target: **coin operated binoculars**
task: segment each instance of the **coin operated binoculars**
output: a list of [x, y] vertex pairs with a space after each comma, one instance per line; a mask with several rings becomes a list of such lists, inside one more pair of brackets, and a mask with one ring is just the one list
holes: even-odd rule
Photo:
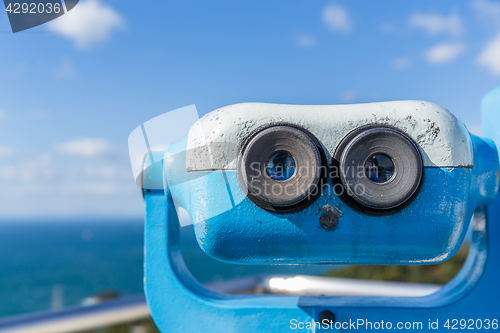
[[[487, 95], [483, 102], [483, 134], [494, 141], [475, 136], [448, 110], [428, 102], [406, 101], [334, 106], [305, 106], [250, 103], [228, 106], [209, 113], [195, 122], [184, 139], [169, 144], [164, 151], [148, 153], [138, 180], [143, 188], [146, 205], [145, 234], [145, 291], [154, 321], [162, 332], [293, 332], [289, 322], [319, 322], [326, 310], [340, 323], [365, 321], [378, 322], [423, 322], [422, 330], [437, 330], [428, 323], [439, 320], [439, 330], [447, 319], [496, 319], [500, 314], [500, 202], [496, 199], [499, 183], [499, 159], [495, 142], [500, 143], [500, 87]], [[423, 265], [443, 262], [452, 257], [462, 244], [474, 212], [473, 238], [469, 256], [460, 273], [448, 284], [432, 295], [420, 297], [289, 296], [279, 295], [225, 295], [206, 290], [193, 279], [183, 262], [179, 246], [179, 206], [187, 210], [200, 248], [212, 258], [235, 264], [362, 264]], [[347, 329], [330, 321], [329, 329]], [[142, 126], [143, 139], [148, 143], [147, 127]], [[316, 324], [306, 332], [321, 329]], [[369, 330], [364, 326], [357, 326], [357, 330]]]

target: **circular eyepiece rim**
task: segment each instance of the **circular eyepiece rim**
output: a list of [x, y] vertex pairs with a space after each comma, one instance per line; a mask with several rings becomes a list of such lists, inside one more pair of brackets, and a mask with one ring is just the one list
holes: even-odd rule
[[[247, 195], [248, 199], [261, 208], [267, 211], [279, 214], [285, 214], [294, 213], [302, 210], [310, 205], [321, 195], [323, 186], [325, 185], [327, 177], [327, 165], [325, 153], [321, 145], [315, 136], [305, 129], [297, 125], [283, 122], [280, 122], [260, 127], [247, 137], [242, 145], [238, 161], [238, 177], [240, 185]], [[249, 187], [247, 181], [244, 176], [245, 170], [245, 158], [247, 151], [251, 148], [253, 140], [267, 130], [272, 129], [277, 130], [287, 128], [298, 132], [312, 149], [317, 152], [315, 159], [319, 170], [307, 193], [298, 200], [294, 202], [289, 202], [285, 204], [270, 202], [252, 192]], [[300, 164], [293, 152], [286, 151], [291, 154], [296, 161], [297, 170], [294, 175], [290, 180], [297, 177], [298, 168]], [[287, 181], [275, 183], [287, 183]]]
[[[336, 191], [337, 196], [348, 205], [357, 210], [367, 214], [376, 216], [393, 214], [401, 210], [411, 203], [418, 193], [422, 184], [424, 176], [424, 171], [423, 160], [418, 145], [407, 135], [400, 130], [391, 126], [375, 124], [365, 125], [352, 131], [341, 141], [336, 150], [332, 160], [331, 168], [335, 168], [340, 172], [333, 173], [332, 180], [334, 187], [340, 185], [343, 191]], [[399, 137], [404, 139], [416, 157], [416, 169], [419, 176], [407, 194], [404, 199], [392, 205], [387, 205], [383, 207], [367, 204], [359, 200], [352, 192], [346, 189], [345, 181], [342, 176], [342, 157], [355, 138], [372, 129], [375, 129], [395, 134]], [[388, 185], [394, 182], [392, 181], [382, 184], [383, 185]], [[374, 187], [379, 185], [370, 181]], [[378, 152], [374, 150], [368, 156]], [[380, 153], [384, 153], [384, 151], [377, 151]], [[398, 170], [397, 163], [395, 163]]]

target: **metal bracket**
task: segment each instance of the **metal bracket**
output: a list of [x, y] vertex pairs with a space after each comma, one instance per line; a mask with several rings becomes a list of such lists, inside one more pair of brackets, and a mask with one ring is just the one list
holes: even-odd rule
[[[172, 200], [166, 200], [163, 190], [153, 190], [145, 193], [146, 210], [145, 229], [145, 289], [147, 301], [156, 324], [162, 332], [288, 332], [303, 327], [301, 331], [314, 332], [320, 329], [323, 318], [333, 330], [355, 329], [360, 330], [374, 330], [377, 325], [390, 325], [393, 330], [410, 324], [412, 330], [447, 330], [446, 323], [451, 327], [455, 320], [465, 320], [468, 326], [473, 319], [475, 326], [480, 319], [484, 329], [488, 322], [491, 328], [494, 320], [498, 322], [500, 310], [500, 287], [498, 281], [500, 272], [500, 198], [491, 205], [477, 209], [474, 216], [473, 239], [468, 259], [461, 271], [451, 282], [435, 293], [425, 297], [361, 297], [337, 296], [235, 295], [218, 294], [205, 288], [196, 282], [184, 264], [180, 251], [178, 217]], [[485, 97], [483, 105], [483, 135], [493, 138], [500, 147], [500, 133], [495, 126], [500, 123], [500, 87]]]

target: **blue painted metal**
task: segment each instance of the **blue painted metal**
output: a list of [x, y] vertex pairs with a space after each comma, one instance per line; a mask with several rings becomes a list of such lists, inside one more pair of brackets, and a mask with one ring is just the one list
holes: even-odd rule
[[[369, 226], [372, 238], [381, 237], [382, 241], [374, 241], [363, 234], [363, 230], [347, 227], [344, 235], [348, 238], [348, 232], [361, 232], [361, 238], [337, 239], [344, 254], [349, 256], [354, 245], [366, 257], [365, 242], [382, 248], [382, 254], [394, 259], [398, 254], [384, 246], [384, 241], [401, 246], [400, 251], [409, 251], [422, 257], [433, 256], [441, 251], [444, 255], [443, 260], [453, 254], [462, 239], [466, 226], [457, 222], [466, 220], [478, 205], [490, 205], [478, 209], [474, 224], [473, 239], [468, 259], [458, 276], [438, 292], [426, 297], [311, 297], [251, 295], [222, 295], [206, 290], [192, 278], [182, 259], [179, 246], [179, 224], [175, 206], [182, 203], [189, 208], [189, 195], [195, 194], [180, 181], [174, 190], [146, 190], [145, 249], [145, 285], [146, 297], [156, 324], [162, 332], [190, 331], [195, 332], [289, 332], [304, 327], [301, 331], [312, 332], [319, 330], [319, 313], [324, 310], [331, 310], [336, 316], [335, 324], [329, 323], [337, 330], [355, 329], [370, 331], [385, 324], [384, 329], [410, 325], [411, 330], [430, 330], [437, 325], [438, 330], [447, 330], [446, 322], [452, 327], [456, 318], [459, 329], [462, 318], [468, 327], [473, 319], [473, 324], [497, 329], [500, 315], [500, 286], [498, 282], [500, 271], [500, 199], [493, 202], [498, 183], [498, 155], [492, 142], [474, 137], [474, 168], [468, 171], [461, 168], [426, 170], [425, 186], [414, 203], [400, 213], [398, 223], [405, 223], [396, 233], [386, 235]], [[217, 249], [217, 254], [230, 260], [236, 255], [239, 260], [245, 256], [245, 246], [258, 253], [257, 238], [251, 238], [253, 232], [264, 238], [260, 242], [267, 252], [256, 258], [260, 259], [284, 255], [280, 249], [274, 250], [266, 246], [266, 241], [275, 241], [278, 237], [287, 238], [299, 234], [298, 229], [323, 244], [316, 248], [312, 238], [308, 248], [318, 253], [325, 245], [325, 235], [301, 224], [308, 221], [293, 220], [287, 223], [276, 217], [255, 212], [243, 199], [232, 212], [240, 223], [248, 224], [252, 220], [264, 218], [279, 225], [274, 234], [263, 232], [253, 226], [237, 229], [241, 236], [250, 234], [248, 238], [240, 238], [241, 244], [227, 240], [224, 246], [234, 246], [234, 254], [208, 243], [224, 238], [211, 238], [216, 231], [207, 230], [201, 223], [194, 227], [204, 247]], [[483, 131], [500, 145], [500, 133], [495, 126], [500, 126], [500, 88], [485, 97], [483, 105]], [[313, 258], [305, 256], [305, 239], [296, 240], [297, 257], [305, 262]], [[205, 189], [204, 198], [207, 204], [217, 204], [217, 190]], [[388, 220], [370, 220], [386, 230], [397, 221], [384, 217]], [[226, 173], [231, 190], [236, 190], [235, 175]], [[432, 230], [437, 236], [427, 230], [430, 220], [443, 228], [438, 233], [434, 224]], [[443, 246], [440, 232], [455, 238]], [[360, 219], [359, 215], [344, 209], [344, 217]], [[217, 227], [224, 228], [224, 218], [221, 214]], [[226, 223], [232, 223], [233, 217], [226, 216]], [[373, 263], [386, 262], [375, 257]], [[459, 214], [450, 213], [449, 209], [457, 209]], [[421, 241], [424, 246], [419, 249], [417, 241]], [[342, 258], [330, 253], [337, 261]], [[289, 246], [286, 241], [281, 241], [282, 246]], [[497, 167], [492, 170], [490, 166], [496, 163]], [[326, 197], [319, 199], [329, 203]], [[496, 185], [492, 191], [491, 182]]]
[[[366, 264], [430, 264], [445, 261], [457, 252], [467, 231], [469, 222], [476, 207], [492, 203], [497, 193], [498, 156], [494, 143], [473, 135], [472, 140], [475, 158], [474, 168], [466, 167], [446, 168], [426, 167], [420, 192], [411, 204], [397, 213], [383, 216], [372, 216], [360, 213], [343, 202], [333, 191], [334, 187], [330, 179], [322, 194], [309, 208], [293, 214], [276, 214], [263, 210], [248, 199], [238, 183], [237, 171], [186, 172], [185, 155], [168, 153], [164, 163], [165, 175], [171, 195], [177, 207], [184, 207], [192, 216], [200, 214], [207, 217], [203, 222], [195, 223], [194, 228], [199, 245], [211, 257], [227, 262], [251, 264], [307, 264], [311, 263]], [[336, 207], [342, 212], [338, 227], [331, 231], [320, 227], [321, 208], [326, 204]], [[185, 140], [171, 145], [170, 150], [176, 152], [185, 151]]]

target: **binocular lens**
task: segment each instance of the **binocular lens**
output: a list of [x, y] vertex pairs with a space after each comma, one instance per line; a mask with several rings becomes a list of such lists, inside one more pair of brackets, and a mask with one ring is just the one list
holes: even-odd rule
[[242, 187], [248, 191], [248, 198], [257, 205], [266, 210], [279, 213], [285, 213], [302, 209], [309, 204], [321, 193], [322, 182], [326, 175], [325, 168], [322, 168], [323, 162], [322, 156], [313, 136], [304, 130], [284, 124], [276, 124], [260, 130], [249, 137], [242, 149], [239, 161], [238, 176]]
[[269, 159], [267, 163], [266, 170], [267, 174], [273, 179], [277, 181], [286, 181], [293, 177], [295, 173], [296, 169], [296, 164], [295, 160], [292, 155], [286, 152], [280, 152], [275, 154]]
[[392, 179], [395, 173], [395, 165], [392, 159], [386, 155], [380, 154], [374, 154], [367, 159], [364, 164], [365, 174], [368, 179], [375, 183], [379, 184], [383, 184], [388, 182]]

